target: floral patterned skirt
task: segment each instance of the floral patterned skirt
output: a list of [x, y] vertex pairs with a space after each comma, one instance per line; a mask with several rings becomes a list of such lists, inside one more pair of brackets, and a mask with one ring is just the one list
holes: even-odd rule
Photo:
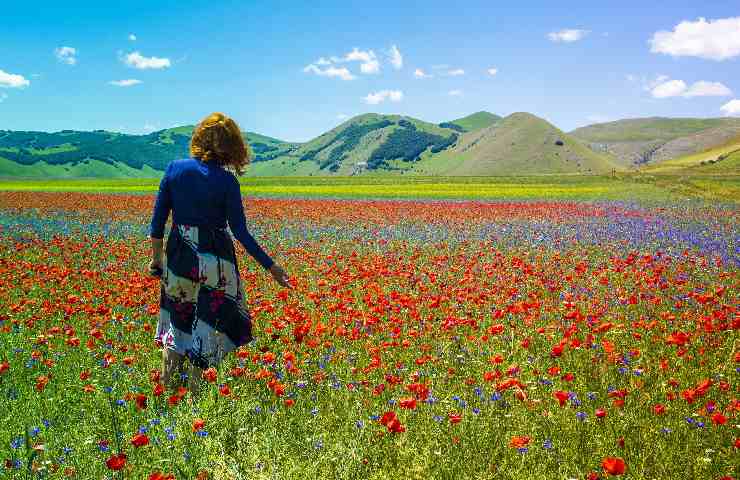
[[193, 365], [204, 368], [216, 365], [232, 350], [252, 341], [251, 320], [246, 307], [231, 233], [226, 229], [216, 229], [185, 225], [173, 225], [167, 240], [161, 283], [160, 314], [155, 338], [158, 344], [188, 357]]

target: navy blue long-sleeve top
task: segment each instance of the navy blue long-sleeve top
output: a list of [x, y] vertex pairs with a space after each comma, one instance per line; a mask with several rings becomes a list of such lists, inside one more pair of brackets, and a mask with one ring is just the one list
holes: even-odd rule
[[164, 237], [165, 225], [171, 210], [173, 224], [192, 225], [213, 228], [226, 228], [227, 222], [234, 236], [244, 247], [251, 256], [266, 269], [270, 268], [274, 262], [255, 240], [247, 229], [241, 194], [238, 181], [234, 174], [213, 162], [202, 162], [194, 157], [170, 162], [161, 180], [150, 226], [150, 237], [160, 239]]

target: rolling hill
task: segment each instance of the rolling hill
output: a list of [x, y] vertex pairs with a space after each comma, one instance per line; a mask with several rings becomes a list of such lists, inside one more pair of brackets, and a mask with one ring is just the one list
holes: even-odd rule
[[[638, 167], [656, 174], [696, 167], [708, 172], [732, 166], [736, 160], [719, 162], [719, 158], [740, 149], [740, 118], [693, 119], [649, 118], [624, 120], [587, 126], [567, 134], [545, 120], [528, 113], [515, 113], [503, 118], [488, 112], [478, 112], [466, 117], [436, 124], [401, 115], [363, 114], [347, 120], [333, 129], [305, 143], [292, 143], [251, 132], [243, 132], [254, 154], [252, 163], [246, 173], [250, 176], [372, 175], [515, 175], [604, 173], [617, 169]], [[47, 177], [158, 177], [169, 161], [186, 156], [193, 126], [183, 126], [141, 135], [131, 135], [100, 130], [89, 132], [67, 130], [53, 133], [42, 132], [0, 131], [0, 176]]]
[[417, 172], [423, 174], [466, 175], [507, 175], [514, 171], [518, 174], [584, 173], [603, 173], [616, 168], [607, 155], [596, 153], [543, 119], [527, 113], [515, 113], [485, 128], [463, 134], [455, 146], [435, 157], [426, 157], [418, 165]]
[[720, 118], [704, 119], [651, 117], [653, 118], [629, 119], [591, 125], [574, 130], [571, 135], [588, 145], [594, 151], [611, 154], [621, 166], [632, 168], [654, 165], [669, 160], [700, 153], [724, 145], [740, 143], [740, 118]]
[[[0, 131], [0, 176], [40, 176], [63, 177], [86, 176], [142, 176], [149, 177], [161, 174], [168, 162], [188, 155], [190, 137], [194, 126], [185, 126], [160, 131], [145, 135], [130, 135], [100, 130], [86, 132], [67, 130], [53, 133], [16, 131]], [[244, 136], [249, 142], [258, 162], [287, 154], [298, 146], [251, 132], [243, 132]]]

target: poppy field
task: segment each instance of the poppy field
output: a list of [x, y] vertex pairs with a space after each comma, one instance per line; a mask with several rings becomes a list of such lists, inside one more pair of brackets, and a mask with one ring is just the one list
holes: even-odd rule
[[169, 391], [160, 379], [161, 354], [154, 340], [158, 311], [159, 280], [145, 273], [151, 250], [146, 233], [155, 197], [151, 194], [19, 191], [0, 191], [0, 478], [63, 479], [421, 478], [602, 479], [738, 478], [740, 468], [740, 317], [738, 313], [739, 215], [735, 204], [688, 200], [635, 203], [617, 200], [541, 199], [430, 199], [244, 198], [251, 232], [289, 273], [293, 290], [282, 289], [237, 245], [237, 252], [256, 341], [230, 355], [218, 369], [205, 370], [200, 394], [195, 398], [184, 388]]

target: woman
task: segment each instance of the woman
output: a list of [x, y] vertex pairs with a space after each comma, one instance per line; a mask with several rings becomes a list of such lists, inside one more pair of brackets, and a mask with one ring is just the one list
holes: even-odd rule
[[[161, 181], [150, 227], [153, 258], [150, 264], [150, 273], [161, 276], [160, 312], [155, 340], [163, 346], [163, 381], [171, 388], [177, 387], [181, 378], [188, 377], [191, 392], [196, 393], [203, 369], [217, 365], [227, 353], [252, 340], [251, 321], [246, 307], [232, 237], [226, 228], [227, 222], [232, 234], [262, 267], [269, 271], [280, 286], [290, 287], [285, 271], [264, 252], [247, 230], [239, 185], [236, 175], [241, 175], [251, 156], [236, 122], [220, 113], [213, 113], [197, 125], [192, 136], [190, 148], [191, 158], [174, 161], [169, 164]], [[173, 216], [172, 226], [167, 242], [166, 252], [163, 259], [163, 244], [164, 228], [171, 209]], [[191, 366], [188, 374], [184, 376], [187, 357]]]

